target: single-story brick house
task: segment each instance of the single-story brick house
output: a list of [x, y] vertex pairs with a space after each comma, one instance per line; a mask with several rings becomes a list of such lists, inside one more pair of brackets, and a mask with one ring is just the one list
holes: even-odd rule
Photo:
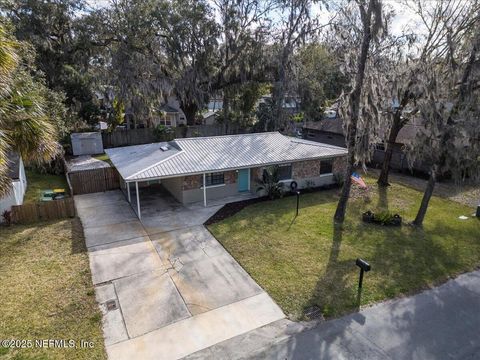
[[203, 202], [206, 207], [208, 200], [235, 195], [244, 192], [257, 193], [258, 181], [265, 167], [278, 164], [280, 180], [288, 186], [295, 181], [300, 189], [310, 186], [320, 186], [335, 183], [335, 174], [343, 171], [346, 161], [347, 149], [316, 142], [285, 136], [276, 132], [237, 135], [175, 139], [174, 141], [107, 149], [106, 152], [121, 176], [121, 183], [125, 194], [131, 203], [132, 186], [137, 198], [137, 211], [140, 218], [139, 188], [158, 182], [181, 203]]

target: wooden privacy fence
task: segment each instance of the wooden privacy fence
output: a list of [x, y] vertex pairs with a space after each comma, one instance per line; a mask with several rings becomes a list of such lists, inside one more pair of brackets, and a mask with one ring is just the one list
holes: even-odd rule
[[114, 168], [108, 167], [110, 168], [104, 168], [72, 172], [67, 174], [71, 188], [72, 195], [76, 195], [106, 191], [120, 188], [120, 183], [118, 171]]
[[[145, 144], [154, 142], [165, 141], [156, 136], [154, 128], [141, 128], [139, 129], [135, 129], [123, 130], [117, 129], [111, 132], [102, 132], [102, 137], [103, 147], [107, 148], [123, 146]], [[175, 133], [170, 135], [172, 139], [175, 138], [179, 138], [205, 136], [216, 136], [225, 134], [223, 125], [219, 124], [213, 125], [180, 126], [172, 129]], [[230, 127], [229, 134], [237, 134], [249, 132], [249, 129], [237, 128]]]
[[62, 219], [75, 216], [75, 207], [73, 198], [69, 197], [68, 198], [46, 202], [29, 203], [11, 207], [11, 217], [13, 223], [22, 224], [30, 223], [34, 222], [51, 220]]

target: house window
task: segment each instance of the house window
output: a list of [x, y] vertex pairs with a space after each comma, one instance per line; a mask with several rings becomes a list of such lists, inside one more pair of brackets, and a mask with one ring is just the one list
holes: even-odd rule
[[224, 184], [224, 173], [208, 173], [210, 174], [206, 174], [206, 178], [205, 179], [207, 188], [209, 186], [219, 185]]
[[377, 143], [375, 146], [376, 150], [383, 151], [385, 151], [385, 144], [383, 143]]
[[332, 174], [333, 172], [333, 160], [322, 160], [320, 163], [320, 175]]
[[292, 168], [291, 164], [285, 164], [283, 165], [279, 165], [278, 168], [278, 176], [279, 180], [285, 180], [292, 179]]

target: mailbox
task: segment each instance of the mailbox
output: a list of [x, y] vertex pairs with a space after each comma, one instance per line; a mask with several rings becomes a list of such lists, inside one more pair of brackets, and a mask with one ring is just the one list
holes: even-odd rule
[[356, 265], [362, 269], [363, 271], [367, 272], [371, 270], [371, 267], [369, 263], [362, 259], [358, 258], [356, 260]]
[[358, 258], [356, 260], [356, 265], [360, 268], [359, 283], [359, 290], [362, 288], [364, 271], [365, 272], [367, 272], [371, 270], [371, 267], [369, 263], [362, 259]]

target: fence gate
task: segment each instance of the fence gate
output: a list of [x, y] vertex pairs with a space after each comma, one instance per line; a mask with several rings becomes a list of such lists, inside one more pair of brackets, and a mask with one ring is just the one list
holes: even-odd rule
[[117, 189], [120, 187], [119, 175], [117, 169], [109, 167], [111, 168], [104, 168], [80, 171], [68, 173], [69, 178], [72, 191], [72, 195], [76, 195], [99, 192]]

